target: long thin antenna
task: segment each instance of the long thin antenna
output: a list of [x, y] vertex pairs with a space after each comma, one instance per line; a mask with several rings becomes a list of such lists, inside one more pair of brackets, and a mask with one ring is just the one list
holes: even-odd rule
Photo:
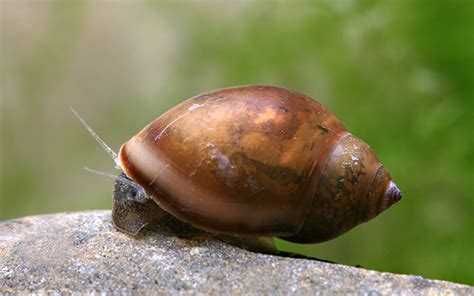
[[117, 168], [120, 168], [120, 166], [118, 158], [117, 153], [108, 146], [100, 137], [87, 123], [71, 106], [70, 109], [75, 116], [81, 123], [83, 126], [99, 144], [110, 156], [114, 161], [116, 165]]
[[90, 167], [83, 167], [84, 170], [90, 173], [95, 174], [101, 176], [107, 177], [116, 180], [114, 179], [118, 179], [122, 182], [125, 183], [130, 186], [133, 187], [138, 190], [141, 189], [137, 184], [121, 176], [118, 176], [110, 173], [104, 172], [89, 168]]

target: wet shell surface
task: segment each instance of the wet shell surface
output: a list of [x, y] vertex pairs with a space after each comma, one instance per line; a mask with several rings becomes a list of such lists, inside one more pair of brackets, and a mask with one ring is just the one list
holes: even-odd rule
[[249, 235], [273, 235], [299, 242], [318, 242], [332, 238], [373, 217], [400, 199], [400, 191], [368, 145], [348, 132], [339, 120], [321, 104], [305, 95], [282, 88], [269, 86], [245, 86], [214, 91], [188, 99], [157, 118], [122, 146], [119, 153], [120, 164], [127, 176], [143, 187], [160, 207], [180, 220], [201, 229], [213, 232]]

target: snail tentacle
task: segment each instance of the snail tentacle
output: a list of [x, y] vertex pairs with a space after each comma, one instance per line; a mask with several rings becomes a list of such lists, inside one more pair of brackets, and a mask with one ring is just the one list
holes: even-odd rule
[[121, 169], [120, 162], [119, 164], [117, 153], [112, 149], [110, 147], [91, 127], [78, 113], [74, 108], [70, 107], [71, 112], [73, 113], [76, 118], [80, 121], [83, 126], [104, 150], [107, 154], [108, 153], [113, 160], [117, 169]]

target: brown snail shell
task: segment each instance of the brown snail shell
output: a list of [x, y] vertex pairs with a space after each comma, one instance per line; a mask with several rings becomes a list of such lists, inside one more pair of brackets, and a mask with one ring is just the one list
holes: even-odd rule
[[245, 86], [219, 90], [196, 96], [185, 101], [158, 117], [122, 146], [119, 153], [119, 162], [127, 177], [140, 185], [159, 207], [179, 220], [208, 232], [249, 236], [277, 236], [290, 241], [305, 243], [321, 242], [335, 237], [361, 223], [371, 219], [401, 198], [400, 192], [386, 170], [368, 145], [348, 132], [340, 121], [319, 103], [307, 96], [283, 88], [268, 86]]

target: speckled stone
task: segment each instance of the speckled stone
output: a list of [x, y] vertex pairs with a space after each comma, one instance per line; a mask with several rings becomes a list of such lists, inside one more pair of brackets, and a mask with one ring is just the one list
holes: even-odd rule
[[27, 217], [0, 223], [0, 295], [30, 293], [54, 295], [64, 295], [81, 293], [94, 294], [104, 293], [108, 295], [148, 294], [245, 295], [324, 295], [328, 294], [399, 295], [474, 295], [473, 287], [441, 281], [430, 280], [417, 276], [383, 273], [313, 260], [296, 259], [252, 253], [212, 239], [193, 240], [178, 238], [168, 231], [147, 231], [142, 237], [135, 239], [116, 231], [111, 224], [110, 211], [93, 211], [87, 212]]

